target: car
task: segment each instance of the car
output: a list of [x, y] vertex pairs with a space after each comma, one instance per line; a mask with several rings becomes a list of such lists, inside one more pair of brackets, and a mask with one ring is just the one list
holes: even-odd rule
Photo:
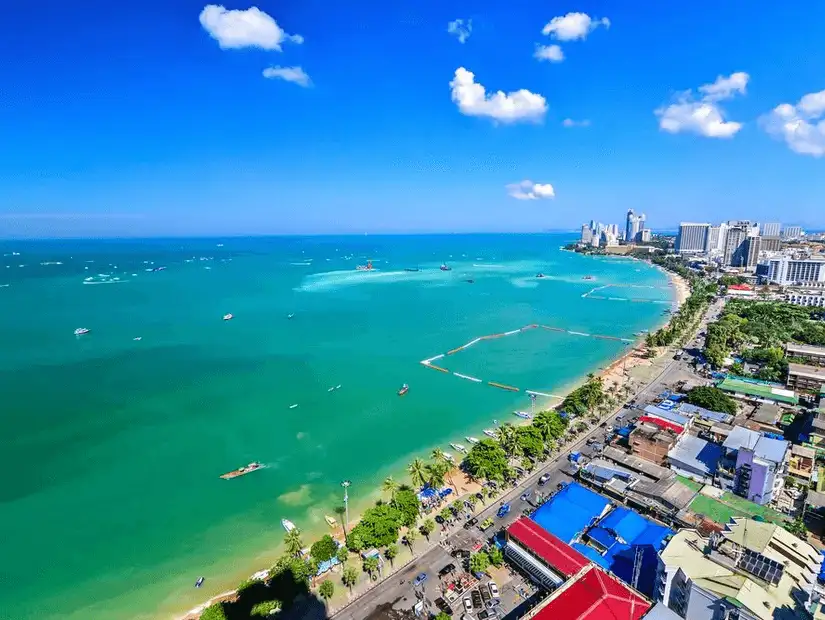
[[456, 568], [455, 564], [451, 563], [449, 563], [441, 569], [438, 573], [439, 577], [443, 577], [453, 572]]
[[500, 597], [499, 588], [498, 590], [497, 584], [493, 581], [488, 582], [488, 586], [491, 596], [495, 599], [499, 599]]
[[478, 552], [484, 545], [485, 544], [481, 541], [477, 541], [472, 547], [472, 551], [474, 552]]
[[441, 597], [435, 599], [434, 603], [439, 610], [441, 612], [449, 616], [452, 616], [452, 609], [445, 599]]
[[492, 598], [489, 591], [489, 588], [483, 586], [479, 588], [481, 597], [485, 607], [491, 607]]
[[471, 552], [465, 549], [456, 549], [451, 553], [452, 557], [457, 558], [467, 559], [471, 556]]
[[414, 586], [418, 586], [425, 582], [428, 578], [428, 576], [426, 572], [422, 572], [417, 575], [414, 580], [413, 583]]
[[531, 498], [532, 492], [528, 490], [520, 496], [521, 501], [527, 501]]
[[483, 610], [481, 611], [480, 611], [477, 617], [481, 620], [486, 620], [496, 618], [496, 614], [494, 611], [490, 610]]
[[611, 425], [607, 425], [606, 430], [609, 434], [610, 433], [614, 431], [614, 427]]
[[439, 524], [441, 524], [445, 523], [445, 519], [439, 515], [436, 515], [434, 518], [435, 522]]
[[476, 609], [483, 609], [485, 606], [481, 595], [478, 590], [472, 590], [470, 594], [471, 596], [473, 607]]
[[463, 604], [464, 610], [468, 613], [472, 612], [473, 610], [473, 606], [471, 597], [468, 595], [463, 598]]
[[468, 520], [467, 520], [463, 526], [464, 530], [468, 530], [470, 529], [478, 523], [478, 519], [474, 517]]
[[595, 451], [599, 452], [603, 450], [604, 446], [602, 443], [598, 442], [594, 442], [591, 446], [591, 448]]
[[549, 473], [545, 473], [540, 477], [538, 481], [539, 485], [543, 485], [547, 483], [550, 479], [551, 478], [551, 474]]
[[622, 417], [623, 416], [619, 415], [617, 416], [616, 417], [616, 421], [620, 422], [622, 421]]
[[483, 521], [479, 526], [479, 530], [483, 531], [490, 528], [494, 523], [494, 519], [491, 517], [489, 517]]
[[509, 503], [502, 503], [499, 508], [497, 512], [497, 516], [498, 518], [502, 518], [506, 516], [510, 511], [511, 507]]
[[563, 482], [559, 482], [556, 486], [557, 490], [561, 490], [566, 487], [566, 483]]

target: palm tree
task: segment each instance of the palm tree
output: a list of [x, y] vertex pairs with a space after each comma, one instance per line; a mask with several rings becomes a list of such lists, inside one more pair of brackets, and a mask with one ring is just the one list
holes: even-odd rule
[[339, 548], [336, 553], [336, 559], [343, 565], [345, 565], [348, 559], [349, 555], [349, 551], [345, 545]]
[[426, 519], [419, 528], [421, 532], [427, 539], [429, 542], [429, 537], [431, 533], [436, 529], [436, 522], [432, 519]]
[[358, 573], [354, 566], [348, 566], [344, 568], [342, 575], [342, 582], [349, 590], [351, 596], [353, 586], [357, 583], [358, 577]]
[[369, 574], [370, 578], [373, 578], [373, 574], [379, 567], [379, 561], [377, 557], [373, 556], [369, 556], [363, 560], [362, 565], [363, 570]]
[[332, 597], [334, 593], [335, 588], [333, 583], [329, 580], [325, 580], [320, 584], [319, 589], [319, 594], [328, 606], [329, 601]]
[[299, 556], [303, 547], [303, 543], [301, 537], [301, 533], [298, 528], [294, 528], [287, 532], [284, 537], [284, 542], [286, 550], [290, 555]]
[[409, 465], [407, 470], [415, 487], [423, 487], [428, 478], [424, 461], [419, 458], [417, 458]]
[[435, 463], [429, 463], [425, 465], [426, 481], [430, 486], [436, 489], [443, 487], [445, 479], [445, 471], [443, 463], [433, 462]]
[[499, 442], [502, 448], [509, 458], [517, 455], [518, 449], [518, 445], [515, 427], [509, 423], [505, 423], [499, 427], [497, 433]]
[[451, 474], [455, 466], [454, 462], [447, 458], [446, 454], [439, 448], [436, 448], [431, 455], [432, 460], [441, 467], [442, 470], [449, 480], [452, 487], [458, 492], [458, 490], [452, 478]]
[[416, 529], [409, 529], [404, 537], [404, 541], [407, 545], [412, 555], [413, 553], [413, 544], [417, 538], [418, 535]]
[[386, 548], [385, 552], [385, 556], [390, 562], [393, 568], [393, 559], [397, 556], [398, 552], [398, 548], [396, 544], [391, 544]]
[[389, 476], [383, 481], [382, 488], [382, 492], [390, 494], [391, 499], [395, 499], [395, 494], [398, 490], [399, 486], [398, 482], [394, 480], [393, 476]]

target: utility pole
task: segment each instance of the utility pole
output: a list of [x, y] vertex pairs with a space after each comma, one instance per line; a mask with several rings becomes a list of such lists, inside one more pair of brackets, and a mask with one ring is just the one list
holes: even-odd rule
[[341, 485], [344, 489], [344, 497], [345, 517], [344, 528], [345, 542], [348, 542], [347, 538], [348, 538], [347, 528], [349, 520], [348, 505], [348, 489], [351, 484], [351, 480], [345, 480], [341, 482]]

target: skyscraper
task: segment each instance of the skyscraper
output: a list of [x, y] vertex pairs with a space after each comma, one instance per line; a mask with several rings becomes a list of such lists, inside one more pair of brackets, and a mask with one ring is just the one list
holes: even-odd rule
[[745, 264], [744, 266], [749, 269], [755, 269], [758, 262], [759, 254], [761, 250], [761, 242], [762, 238], [758, 235], [749, 235], [746, 240]]
[[781, 230], [781, 223], [763, 223], [760, 232], [762, 237], [779, 237]]
[[590, 244], [592, 239], [593, 234], [592, 232], [592, 228], [585, 223], [581, 228], [581, 233], [580, 242], [583, 244]]
[[633, 229], [636, 217], [633, 209], [629, 209], [626, 217], [625, 240], [627, 242], [631, 242], [634, 234]]
[[727, 232], [724, 249], [723, 263], [728, 266], [744, 267], [747, 263], [747, 246], [746, 241], [750, 227], [736, 226], [731, 226]]
[[802, 237], [803, 231], [800, 226], [786, 226], [782, 232], [782, 237], [785, 239], [797, 239]]
[[698, 223], [682, 222], [679, 227], [679, 231], [676, 238], [675, 248], [676, 252], [681, 254], [694, 253], [701, 253], [706, 251], [707, 242], [710, 225], [706, 223]]

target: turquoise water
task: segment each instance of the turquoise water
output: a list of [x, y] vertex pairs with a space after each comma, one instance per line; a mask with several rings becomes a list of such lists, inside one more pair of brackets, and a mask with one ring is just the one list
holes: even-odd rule
[[[18, 619], [105, 619], [170, 617], [235, 584], [276, 556], [284, 516], [306, 531], [323, 531], [323, 514], [335, 514], [342, 477], [352, 479], [352, 507], [373, 499], [378, 482], [413, 458], [511, 417], [511, 410], [529, 408], [528, 398], [425, 368], [418, 362], [482, 336], [538, 322], [583, 332], [627, 336], [660, 323], [672, 297], [665, 275], [641, 262], [580, 256], [557, 249], [569, 239], [562, 235], [470, 235], [462, 236], [300, 238], [0, 243], [0, 318], [6, 327], [0, 348], [0, 466], [4, 473], [0, 491], [0, 616]], [[621, 343], [536, 330], [480, 344], [440, 362], [462, 373], [538, 391], [558, 392], [623, 353]], [[653, 303], [583, 298], [584, 292], [604, 284], [632, 284], [651, 288], [608, 287], [605, 297], [650, 299]], [[256, 459], [268, 468], [229, 482], [217, 476]], [[370, 257], [377, 271], [354, 271]], [[403, 382], [411, 386], [403, 399], [395, 394]], [[201, 591], [191, 587], [201, 574], [207, 578]], [[93, 330], [84, 337], [72, 335], [79, 326]], [[437, 270], [443, 260], [454, 270]]]

